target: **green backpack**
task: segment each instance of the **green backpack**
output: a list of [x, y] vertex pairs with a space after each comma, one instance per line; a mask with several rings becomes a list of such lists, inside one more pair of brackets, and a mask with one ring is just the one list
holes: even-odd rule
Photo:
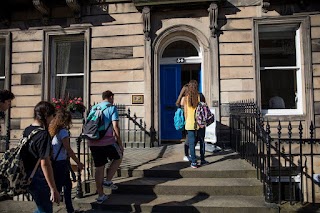
[[[82, 137], [86, 139], [93, 140], [99, 140], [104, 137], [104, 136], [111, 125], [113, 121], [111, 121], [107, 127], [106, 129], [105, 127], [106, 125], [104, 121], [104, 116], [103, 112], [111, 105], [100, 106], [98, 103], [97, 105], [93, 106], [83, 126], [82, 133]], [[112, 119], [112, 115], [111, 113], [111, 117]]]
[[10, 196], [15, 196], [26, 193], [28, 188], [37, 169], [41, 160], [39, 159], [29, 178], [25, 170], [23, 161], [22, 156], [22, 150], [29, 150], [23, 148], [28, 146], [28, 141], [36, 134], [42, 130], [44, 130], [43, 128], [39, 128], [34, 130], [26, 137], [21, 138], [17, 147], [11, 149], [6, 151], [0, 160], [0, 190], [1, 192]]

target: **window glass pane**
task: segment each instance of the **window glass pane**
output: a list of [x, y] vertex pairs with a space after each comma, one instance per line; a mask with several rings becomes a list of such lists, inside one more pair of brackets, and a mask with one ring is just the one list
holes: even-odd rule
[[296, 66], [296, 53], [295, 36], [296, 32], [292, 30], [292, 31], [265, 32], [260, 32], [259, 35], [260, 60], [260, 67], [285, 66]]
[[297, 89], [296, 70], [262, 70], [260, 75], [261, 79], [260, 78], [261, 84], [261, 101], [262, 109], [297, 109], [296, 102], [296, 93]]
[[[52, 72], [52, 82], [54, 85], [53, 90], [51, 94], [56, 98], [66, 98], [83, 97], [84, 67], [84, 40], [83, 35], [77, 36], [72, 35], [70, 36], [62, 36], [54, 37], [53, 41], [54, 46], [52, 46], [54, 54], [52, 60], [54, 61], [54, 65]], [[82, 74], [79, 76], [67, 76], [70, 74]], [[64, 76], [58, 76], [58, 74], [64, 74]]]
[[199, 55], [197, 50], [191, 43], [184, 41], [177, 41], [168, 45], [163, 53], [162, 58], [169, 57], [184, 57], [197, 56]]
[[68, 77], [56, 77], [55, 82], [55, 86], [56, 90], [55, 93], [55, 97], [59, 98], [63, 98], [67, 97], [71, 98], [78, 97], [83, 97], [83, 76], [75, 76], [77, 77], [72, 76]]
[[84, 71], [84, 62], [83, 64], [84, 56], [84, 41], [58, 41], [56, 47], [56, 59], [57, 57], [56, 64], [57, 69], [56, 73], [60, 74], [75, 73], [83, 73]]
[[0, 39], [0, 76], [5, 76], [5, 39]]
[[194, 80], [198, 81], [198, 85], [200, 83], [198, 77], [199, 79], [199, 73], [201, 69], [201, 64], [184, 64], [182, 65], [181, 66], [181, 84], [183, 85], [187, 84], [190, 80]]

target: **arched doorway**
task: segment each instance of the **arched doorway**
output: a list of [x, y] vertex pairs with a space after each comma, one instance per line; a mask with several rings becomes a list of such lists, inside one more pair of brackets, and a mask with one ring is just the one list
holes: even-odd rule
[[174, 141], [182, 139], [182, 132], [174, 129], [173, 119], [176, 108], [175, 103], [182, 87], [191, 80], [197, 80], [199, 87], [199, 91], [202, 91], [203, 74], [202, 73], [202, 60], [200, 48], [197, 42], [189, 38], [177, 37], [168, 41], [167, 41], [160, 57], [160, 107], [161, 139], [163, 141]]

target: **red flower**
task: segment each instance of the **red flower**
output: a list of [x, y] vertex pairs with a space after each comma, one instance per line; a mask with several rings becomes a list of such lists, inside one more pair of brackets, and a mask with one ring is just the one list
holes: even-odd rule
[[85, 111], [85, 106], [83, 105], [82, 98], [80, 97], [76, 97], [72, 99], [68, 98], [61, 99], [63, 98], [56, 99], [58, 98], [52, 98], [52, 103], [55, 107], [56, 109], [65, 108], [65, 109], [73, 112], [77, 111], [81, 112], [81, 113]]

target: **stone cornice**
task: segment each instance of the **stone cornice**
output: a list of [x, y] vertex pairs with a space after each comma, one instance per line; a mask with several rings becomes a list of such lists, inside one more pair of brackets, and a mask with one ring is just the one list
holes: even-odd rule
[[152, 6], [156, 6], [173, 5], [184, 4], [201, 3], [209, 3], [207, 4], [214, 2], [219, 2], [222, 0], [210, 0], [212, 1], [206, 0], [133, 0], [133, 4], [134, 3], [136, 7]]

